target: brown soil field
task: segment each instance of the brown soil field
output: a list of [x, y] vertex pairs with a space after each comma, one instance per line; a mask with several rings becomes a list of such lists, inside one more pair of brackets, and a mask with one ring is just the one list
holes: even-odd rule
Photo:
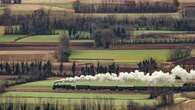
[[22, 3], [66, 3], [76, 1], [74, 0], [22, 0]]
[[74, 10], [63, 8], [53, 6], [55, 7], [53, 7], [45, 5], [35, 4], [16, 4], [12, 5], [9, 5], [8, 8], [13, 12], [11, 13], [18, 14], [22, 14], [19, 12], [23, 12], [30, 13], [38, 9], [50, 10], [54, 11], [58, 11], [58, 12], [62, 11], [69, 12], [73, 13], [74, 11]]
[[188, 100], [178, 104], [166, 106], [167, 107], [162, 107], [157, 110], [195, 110], [195, 101], [193, 100], [189, 100], [191, 99]]
[[18, 61], [37, 61], [42, 60], [40, 61], [54, 60], [54, 51], [30, 51], [24, 50], [26, 51], [0, 51], [0, 60], [3, 61], [13, 62], [13, 61], [17, 62]]
[[[22, 3], [64, 3], [73, 2], [76, 0], [22, 0]], [[89, 2], [94, 2], [99, 3], [97, 2], [106, 1], [104, 0], [81, 0], [82, 2], [91, 3]], [[188, 3], [195, 2], [194, 0], [178, 0], [183, 3]], [[147, 1], [170, 1], [168, 0], [144, 0]], [[136, 0], [138, 1], [140, 0]]]
[[[0, 46], [0, 50], [3, 51], [25, 50], [37, 50], [41, 51], [44, 50], [48, 51], [52, 50], [53, 51], [57, 50], [58, 44], [59, 43], [40, 43], [42, 42], [36, 43], [32, 43], [28, 42], [30, 43], [1, 43]], [[114, 46], [113, 46], [110, 48], [115, 50], [118, 49], [136, 49], [169, 49], [180, 48], [189, 47], [193, 49], [195, 49], [195, 44], [164, 44], [132, 44], [128, 45]], [[85, 49], [83, 50], [90, 49], [98, 49], [93, 46], [93, 43], [71, 43], [70, 46], [71, 49]], [[102, 48], [97, 48], [100, 49]]]
[[181, 64], [186, 65], [184, 64], [188, 65], [192, 65], [192, 67], [195, 63], [195, 57], [193, 57], [184, 59], [174, 62], [174, 64], [178, 65], [183, 65]]
[[12, 75], [0, 75], [0, 80], [12, 80], [17, 78], [17, 76], [12, 76], [14, 75], [10, 76]]
[[183, 38], [188, 39], [186, 38], [193, 39], [195, 38], [195, 34], [177, 34], [172, 37], [177, 38]]
[[53, 54], [53, 51], [0, 51], [0, 55], [23, 55], [23, 54], [28, 55], [35, 54], [33, 55], [47, 54]]
[[[59, 43], [51, 43], [47, 42], [49, 43], [41, 42], [37, 43], [33, 43], [27, 42], [29, 43], [0, 43], [0, 50], [57, 50], [58, 44]], [[94, 48], [93, 43], [92, 41], [92, 43], [78, 42], [71, 42], [70, 47], [72, 49], [92, 49]]]

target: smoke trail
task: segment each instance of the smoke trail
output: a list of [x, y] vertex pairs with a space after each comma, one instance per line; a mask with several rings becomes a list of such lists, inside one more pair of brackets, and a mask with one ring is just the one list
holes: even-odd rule
[[165, 73], [161, 71], [156, 71], [151, 74], [151, 76], [148, 72], [148, 74], [144, 74], [144, 72], [141, 72], [137, 70], [134, 72], [126, 73], [128, 72], [123, 72], [119, 73], [119, 75], [112, 73], [100, 74], [94, 75], [96, 76], [86, 75], [87, 76], [81, 75], [79, 78], [78, 76], [66, 78], [56, 81], [57, 82], [61, 82], [66, 83], [70, 82], [85, 81], [128, 81], [137, 80], [146, 82], [149, 85], [155, 85], [155, 84], [164, 82], [167, 83], [174, 83], [176, 81], [176, 77], [180, 78], [183, 82], [189, 81], [190, 80], [195, 79], [195, 70], [191, 70], [189, 73], [184, 69], [179, 66], [177, 66], [171, 70], [171, 73]]

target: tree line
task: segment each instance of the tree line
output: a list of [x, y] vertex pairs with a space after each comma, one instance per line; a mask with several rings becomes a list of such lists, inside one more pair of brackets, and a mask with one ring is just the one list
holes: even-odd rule
[[[194, 19], [182, 18], [178, 18], [170, 16], [155, 16], [145, 17], [143, 16], [136, 19], [129, 19], [128, 16], [124, 17], [120, 19], [114, 16], [98, 17], [93, 16], [77, 15], [70, 15], [66, 13], [62, 19], [57, 19], [57, 15], [55, 19], [55, 17], [50, 17], [53, 16], [49, 11], [47, 12], [41, 9], [34, 11], [32, 14], [28, 15], [12, 15], [10, 10], [6, 8], [3, 13], [0, 17], [0, 25], [4, 25], [11, 29], [6, 29], [11, 31], [11, 33], [32, 34], [50, 34], [54, 33], [54, 30], [57, 29], [67, 30], [70, 34], [75, 35], [76, 35], [76, 33], [81, 31], [88, 32], [89, 32], [92, 36], [95, 31], [95, 30], [103, 28], [112, 28], [116, 26], [124, 27], [127, 28], [131, 28], [135, 30], [139, 30], [143, 29], [148, 30], [162, 30], [183, 31], [193, 31], [194, 29], [194, 25], [195, 21]], [[16, 26], [19, 28], [12, 28], [12, 26]]]
[[94, 64], [86, 65], [83, 67], [81, 67], [81, 70], [80, 70], [83, 76], [84, 75], [95, 75], [101, 73], [114, 73], [119, 74], [119, 69], [120, 69], [119, 65], [118, 65], [114, 63], [106, 66], [107, 65], [101, 65], [99, 62], [95, 68]]
[[52, 65], [50, 61], [45, 62], [39, 61], [35, 61], [37, 62], [12, 62], [14, 63], [6, 62], [1, 62], [0, 65], [0, 74], [3, 75], [17, 75], [22, 76], [27, 75], [25, 76], [30, 76], [29, 79], [26, 80], [31, 81], [43, 79], [47, 77], [52, 75]]
[[182, 38], [184, 39], [180, 38], [150, 38], [144, 37], [146, 38], [138, 38], [123, 40], [115, 40], [111, 43], [112, 45], [112, 47], [123, 46], [129, 46], [133, 44], [184, 44], [188, 43], [186, 44], [191, 44], [195, 43], [195, 39], [191, 38]]
[[12, 15], [10, 9], [6, 8], [5, 8], [4, 12], [0, 17], [0, 24], [5, 26], [5, 34], [24, 34], [35, 35], [52, 34], [54, 33], [54, 29], [53, 29], [50, 21], [48, 12], [47, 12], [42, 9], [35, 10], [32, 14], [28, 15]]
[[119, 74], [120, 70], [120, 69], [119, 65], [118, 65], [114, 63], [106, 65], [103, 65], [98, 62], [97, 64], [91, 64], [93, 63], [85, 64], [79, 64], [75, 62], [73, 62], [71, 67], [71, 71], [69, 74], [68, 71], [65, 70], [63, 62], [61, 62], [59, 66], [59, 71], [58, 75], [72, 76], [85, 75], [95, 75], [101, 73], [114, 73]]
[[19, 26], [19, 29], [9, 29], [13, 31], [18, 30], [22, 33], [33, 34], [51, 34], [53, 30], [57, 29], [61, 29], [66, 30], [70, 33], [72, 34], [76, 33], [80, 31], [88, 32], [92, 34], [95, 30], [108, 27], [113, 28], [113, 26], [117, 26], [118, 25], [122, 27], [133, 28], [131, 29], [139, 30], [143, 29], [150, 30], [170, 30], [175, 31], [173, 30], [182, 31], [193, 31], [194, 29], [194, 25], [195, 20], [186, 18], [178, 18], [170, 16], [153, 16], [147, 17], [143, 16], [136, 19], [129, 19], [128, 16], [124, 17], [120, 19], [114, 16], [97, 17], [93, 16], [77, 15], [70, 15], [66, 13], [62, 19], [58, 19], [54, 17], [49, 16], [53, 16], [49, 11], [47, 12], [41, 9], [37, 10], [31, 15], [12, 15], [10, 10], [6, 8], [4, 11], [4, 14], [0, 15], [0, 25], [8, 26], [11, 28], [11, 26]]
[[150, 59], [146, 59], [142, 61], [137, 64], [138, 68], [138, 70], [144, 72], [145, 74], [150, 73], [151, 74], [158, 69], [158, 64], [155, 59], [151, 58]]
[[[53, 18], [49, 11], [47, 12], [42, 9], [36, 10], [32, 14], [28, 15], [12, 15], [9, 9], [5, 9], [4, 14], [0, 15], [0, 25], [5, 25], [5, 34], [27, 34], [34, 35], [51, 34], [55, 34], [55, 29], [67, 30], [69, 39], [82, 39], [78, 33], [81, 32], [85, 32], [89, 33], [91, 37], [88, 37], [88, 39], [95, 39], [95, 46], [98, 47], [109, 48], [113, 41], [127, 41], [131, 40], [131, 31], [134, 30], [161, 30], [182, 31], [193, 31], [194, 29], [195, 20], [186, 18], [177, 18], [169, 16], [162, 16], [140, 17], [136, 19], [132, 20], [127, 17], [123, 17], [121, 20], [113, 16], [100, 17], [88, 16], [74, 15], [64, 14], [65, 17], [61, 19]], [[155, 42], [166, 43], [167, 40], [153, 40], [148, 43], [155, 41]], [[147, 42], [149, 41], [144, 41], [137, 39], [132, 43], [138, 43]], [[184, 40], [180, 42], [190, 42], [193, 40]], [[179, 40], [175, 40], [176, 43], [181, 41]], [[172, 42], [172, 38], [168, 41]]]
[[168, 13], [177, 12], [178, 8], [174, 3], [168, 2], [158, 1], [154, 2], [140, 1], [139, 2], [135, 1], [128, 1], [124, 3], [112, 3], [107, 2], [99, 3], [83, 3], [79, 1], [81, 0], [78, 0], [73, 3], [73, 7], [76, 13]]
[[0, 4], [21, 4], [22, 2], [22, 0], [0, 0]]
[[184, 10], [183, 8], [182, 13], [183, 17], [188, 17], [193, 18], [195, 15], [195, 7], [184, 7]]

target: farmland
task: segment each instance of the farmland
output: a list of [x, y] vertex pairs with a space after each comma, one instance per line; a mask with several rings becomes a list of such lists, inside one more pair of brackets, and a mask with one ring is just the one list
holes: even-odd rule
[[52, 51], [0, 51], [0, 59], [3, 61], [14, 61], [12, 60], [17, 61], [28, 61], [41, 60], [45, 60], [45, 61], [49, 59], [52, 60], [53, 60], [53, 58], [54, 52]]
[[26, 36], [24, 35], [0, 35], [0, 42], [14, 42], [19, 38]]
[[25, 38], [19, 40], [16, 42], [59, 42], [59, 40], [60, 36], [58, 35], [38, 35], [36, 36], [29, 36]]
[[130, 20], [131, 20], [141, 17], [150, 17], [157, 16], [155, 17], [169, 16], [175, 18], [179, 18], [181, 17], [180, 13], [119, 13], [115, 14], [109, 13], [91, 13], [87, 14], [87, 13], [82, 14], [78, 13], [78, 15], [88, 16], [103, 17], [111, 16], [116, 18], [120, 20], [120, 19], [124, 19], [124, 17], [126, 17]]
[[[103, 63], [112, 63], [114, 62], [120, 64], [137, 64], [138, 62], [148, 58], [154, 58], [159, 62], [164, 62], [168, 60], [169, 60], [169, 56], [170, 50], [166, 49], [157, 50], [153, 49], [154, 50], [73, 50], [71, 53], [70, 60], [82, 63], [92, 63], [92, 62], [96, 64], [98, 62]], [[25, 50], [27, 51], [17, 50], [19, 51], [0, 51], [0, 59], [2, 59], [13, 60], [13, 59], [18, 61], [24, 59], [22, 60], [33, 59], [52, 59], [50, 60], [56, 59], [52, 56], [55, 56], [55, 52], [50, 50], [51, 51], [46, 50], [42, 51], [38, 50], [30, 51]], [[26, 56], [31, 56], [31, 58], [25, 57]], [[192, 55], [194, 55], [194, 51], [192, 51]]]
[[173, 0], [169, 1], [161, 0], [132, 1], [122, 0], [34, 0], [25, 0], [1, 1], [0, 10], [0, 110], [158, 110], [166, 110], [162, 108], [178, 105], [183, 105], [194, 98], [194, 93], [180, 93], [195, 90], [194, 84], [195, 76], [195, 62], [193, 62], [195, 54], [195, 12], [195, 2], [191, 0]]
[[[84, 103], [93, 104], [95, 103], [106, 104], [108, 107], [111, 103], [113, 107], [117, 107], [118, 109], [121, 107], [125, 107], [129, 101], [137, 102], [138, 103], [142, 105], [152, 105], [156, 104], [155, 100], [149, 99], [148, 100], [149, 95], [145, 94], [113, 94], [105, 93], [101, 94], [95, 93], [46, 93], [28, 92], [9, 92], [4, 94], [3, 94], [1, 98], [2, 99], [0, 102], [2, 103], [7, 101], [8, 99], [9, 101], [9, 97], [7, 96], [11, 96], [10, 98], [12, 98], [12, 102], [15, 104], [20, 104], [24, 103], [28, 105], [29, 104], [38, 104], [40, 105], [45, 103], [52, 104], [57, 104], [59, 108], [62, 106], [66, 106], [66, 108], [71, 108], [75, 106], [76, 103], [78, 105]], [[19, 97], [21, 98], [16, 98]]]
[[[124, 63], [125, 64], [127, 63], [134, 64], [144, 59], [146, 59], [152, 57], [158, 60], [159, 61], [166, 61], [168, 58], [169, 50], [75, 50], [73, 51], [72, 52], [72, 56], [71, 54], [70, 59], [79, 61], [79, 60], [88, 62], [89, 63], [93, 61], [94, 59], [94, 62], [97, 62], [98, 60], [108, 62]], [[90, 60], [87, 60], [88, 59]]]
[[47, 93], [43, 94], [45, 93], [29, 92], [8, 92], [0, 96], [5, 96], [20, 97], [24, 97], [25, 99], [25, 97], [29, 98], [27, 97], [42, 98], [54, 98], [71, 99], [82, 99], [86, 98], [90, 99], [97, 98], [106, 98], [126, 100], [130, 99], [131, 100], [148, 99], [149, 97], [149, 95], [145, 94], [130, 94], [126, 96], [126, 93], [125, 95], [123, 94], [103, 94], [99, 93], [101, 94], [95, 93], [92, 94], [88, 93]]
[[[99, 86], [123, 86], [127, 87], [136, 86], [147, 86], [147, 84], [145, 82], [136, 80], [132, 80], [130, 81], [122, 81], [124, 82], [117, 81], [119, 82], [115, 81], [95, 81], [97, 82], [93, 81], [80, 81], [73, 83], [68, 82], [65, 84], [69, 85], [67, 84], [74, 85], [84, 85]], [[53, 84], [56, 80], [53, 80], [49, 79], [51, 80], [46, 80], [34, 82], [18, 85], [13, 88], [21, 88], [19, 89], [26, 88], [42, 88], [42, 87], [50, 89], [48, 88], [52, 88]], [[174, 84], [160, 83], [156, 85], [158, 86], [182, 86], [183, 83], [179, 81], [175, 81], [177, 82]]]
[[139, 31], [134, 31], [133, 34], [135, 36], [137, 36], [145, 34], [184, 34], [189, 32], [186, 31], [160, 31], [162, 30], [157, 31], [151, 30], [141, 30]]

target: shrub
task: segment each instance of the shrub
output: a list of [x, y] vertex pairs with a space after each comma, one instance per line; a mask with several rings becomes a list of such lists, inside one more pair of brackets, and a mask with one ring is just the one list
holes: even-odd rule
[[169, 61], [170, 59], [172, 61], [181, 59], [186, 58], [191, 56], [192, 49], [188, 48], [184, 49], [174, 49], [170, 51]]

